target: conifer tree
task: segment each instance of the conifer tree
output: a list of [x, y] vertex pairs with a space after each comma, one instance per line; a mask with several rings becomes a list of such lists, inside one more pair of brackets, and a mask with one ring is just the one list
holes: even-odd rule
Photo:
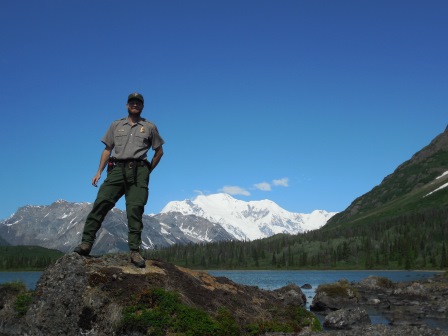
[[448, 267], [447, 253], [446, 249], [445, 242], [443, 242], [441, 254], [441, 262], [440, 266], [441, 268], [445, 268]]

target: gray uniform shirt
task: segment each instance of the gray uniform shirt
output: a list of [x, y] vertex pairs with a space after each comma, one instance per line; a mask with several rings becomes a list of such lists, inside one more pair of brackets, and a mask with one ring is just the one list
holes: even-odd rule
[[146, 159], [148, 150], [151, 148], [155, 149], [164, 144], [164, 141], [160, 135], [156, 126], [152, 123], [143, 118], [134, 125], [131, 125], [127, 117], [113, 122], [104, 136], [101, 141], [106, 145], [114, 149], [114, 157], [121, 160], [128, 159]]

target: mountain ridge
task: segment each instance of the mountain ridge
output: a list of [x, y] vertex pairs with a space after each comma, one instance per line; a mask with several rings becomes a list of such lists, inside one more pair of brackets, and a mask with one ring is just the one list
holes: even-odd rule
[[[437, 197], [441, 197], [448, 189], [442, 187], [448, 180], [448, 175], [444, 174], [448, 171], [448, 126], [444, 132], [435, 137], [429, 144], [418, 151], [408, 160], [399, 165], [393, 172], [385, 177], [380, 184], [376, 186], [369, 191], [355, 199], [347, 208], [334, 216], [327, 222], [326, 226], [332, 226], [337, 224], [371, 216], [392, 215], [397, 215], [405, 213], [414, 209], [420, 209], [431, 206], [431, 201]], [[430, 198], [424, 198], [422, 197], [438, 188], [441, 193], [432, 194]], [[448, 199], [442, 203], [448, 204]], [[394, 207], [393, 211], [386, 210]]]
[[[63, 252], [70, 252], [81, 240], [81, 236], [85, 220], [93, 204], [86, 202], [73, 203], [63, 200], [58, 200], [47, 206], [37, 205], [27, 205], [21, 208], [7, 219], [0, 221], [0, 244], [23, 245], [35, 245], [53, 249], [57, 249]], [[212, 216], [204, 216], [206, 209], [198, 210], [203, 216], [192, 213], [184, 213], [174, 209], [157, 214], [143, 215], [142, 249], [153, 249], [170, 246], [176, 244], [204, 243], [227, 240], [244, 239], [252, 239], [245, 235], [234, 235], [239, 230], [233, 226], [213, 220]], [[266, 235], [275, 234], [279, 227], [297, 231], [301, 228], [292, 219], [295, 215], [287, 212], [272, 201], [266, 200], [259, 203], [239, 201], [226, 194], [215, 194], [201, 199], [211, 204], [216, 209], [225, 214], [224, 208], [230, 203], [238, 204], [233, 215], [248, 219], [253, 214], [270, 219], [272, 223], [265, 220], [263, 228]], [[124, 211], [114, 208], [107, 215], [101, 228], [98, 232], [92, 253], [111, 253], [128, 250], [127, 241], [127, 217]], [[319, 212], [315, 216], [320, 220], [319, 225], [323, 225], [326, 221], [325, 212]], [[301, 224], [305, 220], [315, 220], [311, 213], [301, 218]], [[186, 204], [193, 204], [194, 200], [185, 200]], [[258, 208], [256, 204], [263, 204], [265, 208]], [[243, 208], [247, 213], [237, 213]], [[246, 220], [245, 224], [255, 226]]]

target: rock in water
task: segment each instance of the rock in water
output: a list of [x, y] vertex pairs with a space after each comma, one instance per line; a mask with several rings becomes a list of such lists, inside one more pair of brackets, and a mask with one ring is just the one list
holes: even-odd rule
[[353, 309], [341, 309], [330, 313], [325, 317], [324, 326], [330, 329], [352, 329], [353, 325], [364, 324], [370, 324], [371, 322], [366, 310], [358, 307]]

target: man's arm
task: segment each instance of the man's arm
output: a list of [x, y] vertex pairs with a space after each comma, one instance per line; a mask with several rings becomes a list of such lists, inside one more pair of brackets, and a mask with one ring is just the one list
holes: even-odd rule
[[96, 174], [92, 179], [92, 185], [96, 187], [99, 180], [102, 172], [108, 163], [110, 156], [112, 148], [107, 146], [106, 146], [101, 155], [100, 162], [98, 170]]
[[155, 152], [150, 164], [150, 172], [152, 172], [156, 167], [160, 161], [163, 155], [163, 148], [161, 144], [160, 146], [155, 149]]

